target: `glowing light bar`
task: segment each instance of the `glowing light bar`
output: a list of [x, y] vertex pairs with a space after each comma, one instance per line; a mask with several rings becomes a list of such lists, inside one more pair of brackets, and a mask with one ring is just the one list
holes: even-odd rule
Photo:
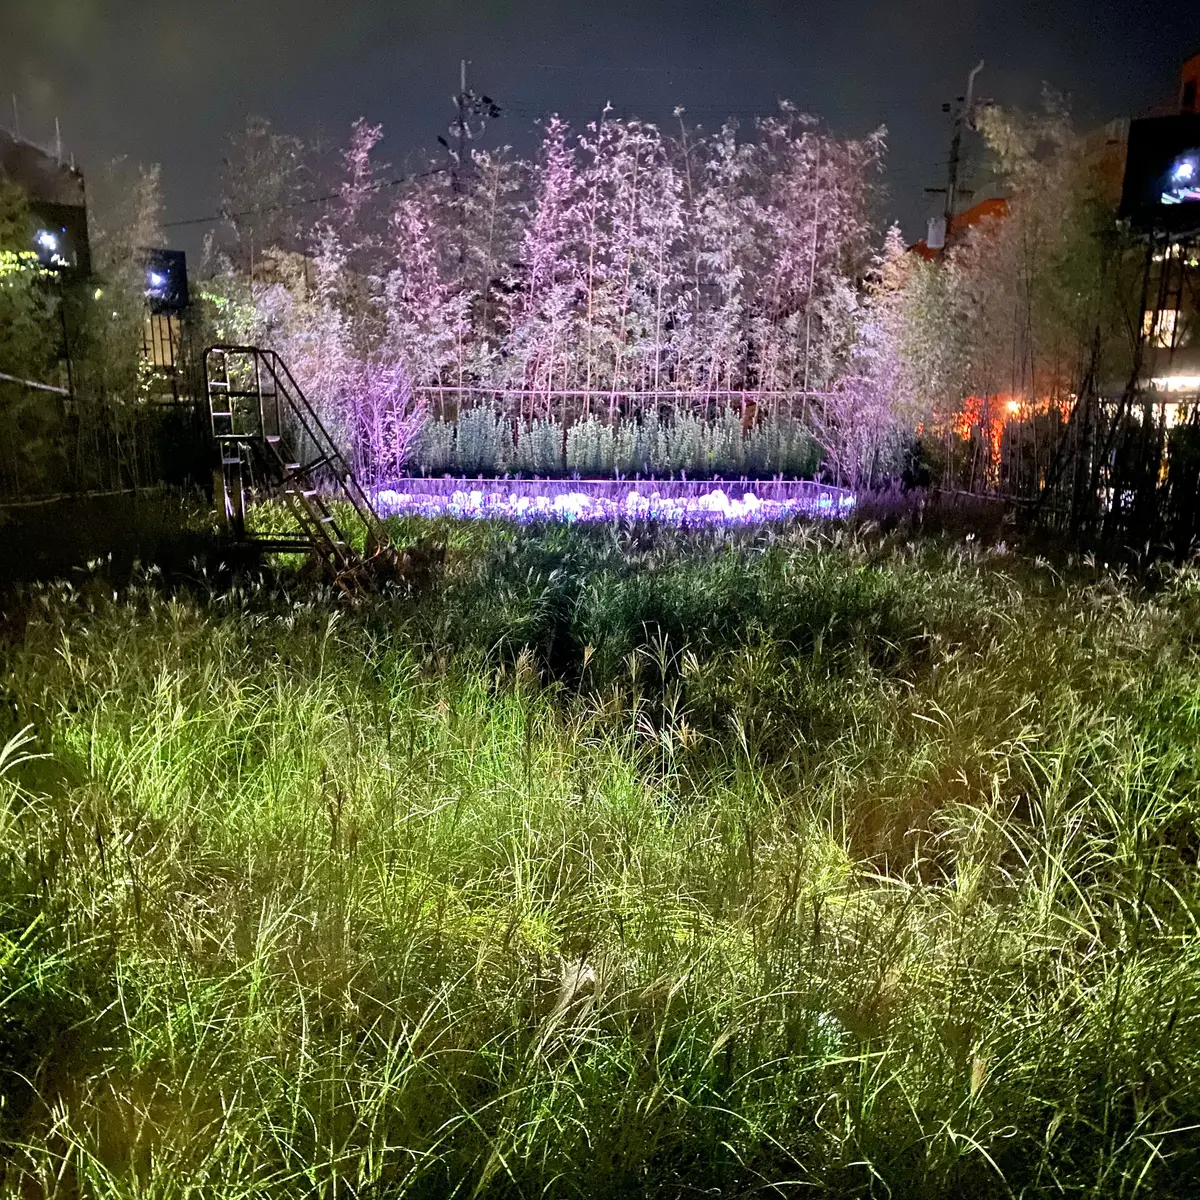
[[663, 497], [656, 491], [647, 496], [632, 490], [623, 498], [617, 499], [574, 492], [552, 496], [515, 494], [509, 491], [457, 490], [449, 494], [406, 493], [391, 488], [378, 491], [374, 498], [381, 514], [507, 519], [523, 523], [540, 520], [580, 521], [649, 520], [680, 527], [738, 526], [803, 517], [844, 518], [852, 513], [856, 497], [839, 489], [822, 490], [815, 495], [781, 500], [760, 500], [751, 492], [738, 500], [719, 488], [697, 497]]
[[1194, 187], [1181, 187], [1169, 192], [1163, 192], [1161, 196], [1161, 204], [1166, 205], [1176, 205], [1200, 200], [1200, 188]]
[[1200, 375], [1181, 375], [1164, 376], [1151, 378], [1150, 383], [1151, 389], [1168, 392], [1184, 392], [1200, 390]]

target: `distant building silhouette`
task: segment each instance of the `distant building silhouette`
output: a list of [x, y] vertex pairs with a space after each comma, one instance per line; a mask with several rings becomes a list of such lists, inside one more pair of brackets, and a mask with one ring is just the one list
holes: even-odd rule
[[30, 245], [46, 265], [73, 271], [85, 276], [91, 272], [85, 187], [82, 173], [39, 146], [21, 139], [6, 130], [0, 130], [0, 181], [15, 187], [24, 195], [31, 216]]

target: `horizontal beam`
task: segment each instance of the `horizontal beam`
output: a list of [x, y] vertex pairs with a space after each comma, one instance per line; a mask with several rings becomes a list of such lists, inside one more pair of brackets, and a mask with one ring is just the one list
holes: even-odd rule
[[70, 397], [69, 389], [25, 379], [0, 372], [0, 381], [11, 382], [32, 389], [45, 391]]
[[590, 400], [594, 403], [622, 400], [635, 402], [668, 401], [691, 403], [702, 403], [714, 401], [799, 401], [828, 399], [833, 393], [753, 390], [665, 391], [609, 390], [519, 389], [445, 385], [427, 386], [417, 385], [412, 387], [412, 395], [421, 397], [472, 396], [511, 399], [561, 399]]

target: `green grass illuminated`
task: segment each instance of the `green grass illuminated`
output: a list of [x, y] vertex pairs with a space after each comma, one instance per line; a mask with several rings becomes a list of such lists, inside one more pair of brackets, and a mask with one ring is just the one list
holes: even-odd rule
[[0, 791], [0, 1194], [14, 1197], [869, 1196], [1188, 1196], [1200, 1169], [1200, 953], [1199, 946], [1200, 574], [1181, 571], [1152, 593], [1079, 566], [1066, 581], [1045, 565], [968, 548], [892, 545], [848, 531], [705, 533], [445, 525], [452, 537], [441, 587], [351, 611], [301, 585], [168, 595], [152, 581], [117, 595], [99, 585], [47, 587], [28, 598], [25, 627], [3, 650], [8, 733], [31, 723], [34, 741], [9, 744]]

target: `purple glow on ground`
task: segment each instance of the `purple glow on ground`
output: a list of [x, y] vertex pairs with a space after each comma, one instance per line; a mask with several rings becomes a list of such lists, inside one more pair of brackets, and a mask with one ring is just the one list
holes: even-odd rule
[[576, 521], [652, 520], [675, 526], [735, 526], [784, 520], [796, 517], [844, 518], [853, 511], [855, 497], [842, 489], [816, 489], [809, 495], [777, 500], [761, 500], [749, 490], [739, 498], [731, 498], [719, 487], [695, 496], [662, 496], [657, 490], [646, 494], [631, 488], [624, 496], [616, 497], [590, 494], [581, 490], [565, 492], [553, 496], [521, 494], [513, 489], [493, 488], [457, 489], [448, 493], [408, 492], [386, 488], [375, 493], [374, 500], [381, 515], [452, 516], [462, 518], [499, 518], [524, 522], [549, 519]]

